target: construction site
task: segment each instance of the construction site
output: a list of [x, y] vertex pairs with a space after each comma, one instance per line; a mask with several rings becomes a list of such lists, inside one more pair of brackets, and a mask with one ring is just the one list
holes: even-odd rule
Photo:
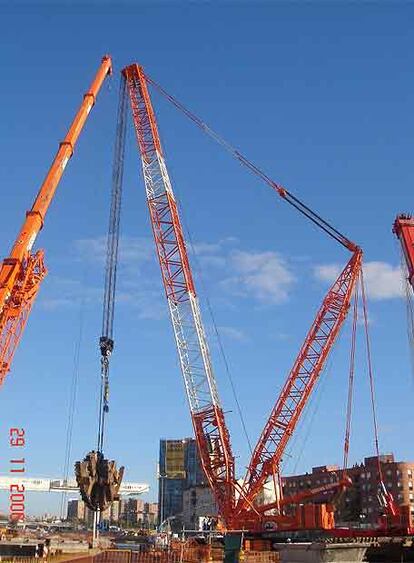
[[[48, 221], [61, 201], [55, 201], [62, 179], [71, 175], [71, 162], [84, 158], [81, 144], [88, 145], [88, 122], [105, 119], [108, 123], [97, 131], [101, 142], [113, 150], [109, 193], [95, 185], [93, 196], [110, 221], [102, 228], [90, 223], [91, 236], [107, 231], [92, 248], [92, 265], [103, 278], [102, 291], [82, 295], [69, 401], [64, 470], [58, 478], [34, 478], [30, 458], [30, 425], [38, 406], [20, 422], [18, 415], [3, 421], [7, 436], [7, 461], [0, 471], [0, 488], [8, 497], [8, 513], [1, 529], [0, 560], [9, 562], [36, 559], [93, 563], [202, 563], [206, 562], [285, 563], [414, 561], [414, 527], [413, 456], [400, 463], [387, 451], [386, 425], [382, 423], [384, 395], [378, 375], [376, 355], [375, 328], [379, 313], [371, 314], [373, 270], [379, 265], [364, 250], [364, 229], [370, 230], [370, 221], [357, 228], [349, 213], [342, 214], [334, 196], [313, 197], [313, 191], [276, 178], [262, 159], [259, 139], [255, 155], [223, 137], [220, 113], [202, 117], [196, 99], [175, 94], [150, 67], [133, 58], [125, 61], [104, 53], [92, 77], [87, 75], [90, 62], [85, 54], [85, 67], [51, 69], [54, 80], [73, 72], [86, 86], [68, 108], [78, 104], [64, 136], [53, 141], [59, 147], [45, 171], [39, 187], [31, 186], [18, 198], [26, 201], [18, 216], [7, 215], [16, 232], [7, 232], [1, 246], [14, 239], [0, 265], [0, 391], [13, 389], [15, 366], [20, 379], [19, 356], [41, 328], [40, 320], [31, 331], [41, 297], [54, 287], [43, 283], [54, 268], [48, 261]], [[231, 167], [243, 174], [253, 195], [264, 192], [266, 214], [274, 217], [275, 240], [283, 249], [283, 238], [291, 239], [301, 253], [325, 282], [323, 298], [315, 302], [311, 274], [298, 282], [278, 254], [263, 251], [260, 257], [271, 278], [251, 308], [257, 319], [276, 304], [287, 302], [285, 286], [304, 283], [279, 318], [277, 328], [296, 326], [301, 342], [292, 356], [284, 335], [272, 340], [273, 357], [264, 360], [258, 343], [257, 350], [239, 330], [216, 323], [216, 309], [224, 301], [236, 319], [242, 313], [237, 300], [258, 281], [245, 252], [236, 249], [219, 263], [229, 271], [212, 306], [203, 280], [220, 260], [209, 250], [200, 256], [203, 237], [215, 240], [216, 219], [213, 215], [206, 226], [193, 204], [191, 233], [187, 225], [186, 199], [197, 191], [190, 178], [215, 173], [214, 161], [229, 160], [229, 175], [211, 193], [218, 218], [225, 213], [220, 194], [232, 182]], [[390, 357], [394, 339], [414, 349], [414, 202], [411, 210], [390, 209], [388, 231], [374, 234], [381, 239], [393, 238], [401, 260], [401, 289], [395, 290], [406, 305], [407, 326], [386, 326]], [[174, 408], [178, 429], [165, 422], [165, 434], [192, 433], [191, 439], [161, 440], [158, 468], [158, 502], [134, 499], [150, 490], [149, 484], [137, 482], [122, 450], [140, 450], [140, 442], [158, 443], [153, 420], [134, 425], [129, 399], [139, 409], [142, 402], [154, 409], [154, 419], [168, 421], [170, 403]], [[146, 200], [145, 238], [135, 238], [127, 263], [149, 305], [139, 313], [126, 290], [122, 232], [124, 221], [133, 221], [136, 212], [124, 197], [129, 190], [141, 191], [140, 206]], [[79, 353], [86, 307], [93, 298], [98, 301], [101, 320], [96, 356], [97, 394], [83, 380], [92, 363], [83, 368]], [[263, 404], [254, 399], [254, 415], [249, 416], [238, 395], [240, 382], [227, 356], [225, 333], [231, 335], [249, 351], [248, 385], [263, 394]], [[58, 520], [45, 525], [27, 517], [29, 491], [61, 493], [61, 512], [71, 512], [72, 524]], [[123, 377], [123, 342], [118, 356], [118, 328], [122, 324], [131, 335], [130, 352], [134, 367], [134, 388]], [[160, 377], [158, 395], [148, 392], [146, 380], [158, 377], [147, 368], [158, 354], [169, 365], [168, 383]], [[287, 463], [299, 457], [298, 449], [316, 447], [312, 471], [303, 464], [287, 471]], [[92, 199], [78, 207], [78, 217], [68, 210], [70, 230], [95, 213]], [[215, 151], [200, 170], [204, 152], [194, 166], [191, 160], [198, 135]], [[189, 139], [162, 123], [167, 111], [186, 123]], [[328, 411], [317, 410], [325, 379], [333, 380]], [[341, 463], [316, 465], [325, 444]], [[157, 261], [159, 286], [145, 284], [145, 275]], [[260, 103], [253, 91], [250, 109], [238, 107], [241, 120], [248, 110], [260, 116]], [[260, 241], [262, 220], [255, 212], [247, 222]], [[278, 379], [262, 380], [268, 361], [278, 369]], [[47, 356], [40, 355], [49, 389], [60, 379], [58, 373], [47, 379]], [[67, 252], [62, 252], [59, 259], [80, 272], [80, 264]], [[179, 499], [175, 513], [165, 500], [168, 486]], [[133, 328], [136, 317], [149, 329], [142, 341]], [[60, 336], [48, 335], [47, 351], [52, 358]], [[228, 239], [220, 238], [221, 247], [239, 236], [229, 219]], [[407, 395], [397, 377], [391, 375], [393, 393]], [[155, 347], [151, 349], [154, 317], [161, 326]], [[406, 427], [396, 430], [412, 444], [409, 416]], [[79, 394], [89, 410], [87, 417], [78, 413]], [[238, 217], [240, 201], [231, 195], [233, 216]], [[266, 332], [276, 331], [268, 317], [262, 317]], [[313, 429], [313, 417], [323, 417], [318, 434]], [[50, 427], [43, 432], [52, 434], [56, 413], [51, 409]], [[218, 82], [214, 89], [224, 97], [226, 85]], [[352, 447], [367, 455], [359, 464]], [[275, 167], [285, 179], [283, 158]], [[308, 323], [298, 327], [297, 319], [295, 309]], [[290, 359], [277, 359], [285, 346]], [[179, 185], [186, 165], [192, 171]], [[253, 420], [259, 436], [251, 441]], [[197, 511], [196, 502], [214, 507]], [[48, 95], [54, 99], [53, 81], [49, 82]], [[105, 167], [95, 173], [101, 183]], [[138, 260], [147, 259], [138, 275]], [[60, 245], [54, 230], [52, 245]], [[143, 373], [142, 357], [149, 357]], [[114, 136], [106, 138], [115, 122]], [[217, 355], [224, 367], [216, 368]], [[42, 233], [42, 249], [36, 238]], [[276, 294], [271, 276], [279, 286]], [[189, 507], [186, 516], [182, 497]], [[326, 252], [328, 261], [317, 255]]]

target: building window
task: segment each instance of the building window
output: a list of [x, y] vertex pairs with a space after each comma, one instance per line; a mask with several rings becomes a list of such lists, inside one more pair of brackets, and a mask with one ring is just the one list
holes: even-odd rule
[[367, 472], [366, 477], [368, 479], [372, 478], [371, 477], [371, 472]]
[[409, 490], [413, 490], [413, 483], [412, 481], [408, 481], [408, 486]]
[[409, 493], [409, 498], [410, 502], [413, 501], [414, 501], [414, 495], [413, 493]]
[[392, 475], [392, 471], [393, 470], [389, 469], [386, 471], [386, 474], [387, 476], [391, 476]]
[[407, 472], [408, 477], [411, 478], [412, 476], [412, 471], [410, 468]]
[[362, 473], [361, 476], [362, 479], [365, 479], [366, 478], [366, 474], [364, 473]]

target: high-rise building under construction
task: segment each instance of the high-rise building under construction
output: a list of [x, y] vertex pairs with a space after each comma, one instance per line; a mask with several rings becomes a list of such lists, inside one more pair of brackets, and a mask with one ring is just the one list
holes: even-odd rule
[[198, 454], [195, 440], [192, 438], [185, 438], [180, 440], [172, 440], [164, 439], [160, 440], [159, 463], [159, 467], [158, 476], [159, 480], [158, 509], [158, 522], [162, 523], [169, 519], [171, 524], [172, 528], [177, 529], [181, 528], [181, 521], [183, 509], [183, 500], [184, 492], [187, 488], [208, 484], [202, 468]]

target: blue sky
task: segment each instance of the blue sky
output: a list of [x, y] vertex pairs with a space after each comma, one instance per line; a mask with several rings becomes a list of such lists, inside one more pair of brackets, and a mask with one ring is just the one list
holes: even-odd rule
[[[390, 229], [397, 212], [413, 210], [413, 26], [414, 7], [408, 4], [319, 2], [309, 3], [136, 3], [135, 7], [98, 2], [82, 8], [77, 2], [39, 7], [30, 3], [1, 6], [2, 87], [0, 91], [0, 181], [2, 188], [0, 235], [0, 255], [5, 257], [57, 148], [104, 53], [112, 54], [116, 74], [103, 88], [60, 185], [35, 248], [45, 248], [49, 274], [42, 287], [10, 373], [1, 391], [0, 475], [9, 472], [8, 428], [21, 425], [27, 430], [27, 474], [31, 476], [60, 476], [64, 464], [67, 411], [76, 344], [80, 344], [79, 385], [71, 464], [95, 446], [103, 273], [119, 70], [136, 60], [157, 80], [266, 171], [364, 248], [382, 448], [400, 459], [414, 459], [410, 439], [413, 422], [413, 380], [406, 334], [405, 302], [401, 292], [400, 249]], [[215, 369], [240, 473], [248, 461], [249, 453], [205, 303], [210, 300], [251, 438], [255, 442], [303, 340], [335, 269], [346, 262], [348, 253], [300, 217], [154, 92], [153, 97], [172, 181], [183, 208], [184, 222], [194, 244], [190, 251], [212, 349]], [[116, 349], [112, 360], [110, 413], [106, 453], [126, 465], [126, 479], [151, 483], [154, 500], [158, 442], [161, 437], [181, 438], [192, 432], [152, 240], [135, 140], [129, 123], [125, 171], [121, 262], [115, 325]], [[285, 472], [306, 471], [314, 465], [341, 462], [350, 332], [346, 327], [331, 357], [318, 392], [286, 458]], [[360, 352], [350, 458], [353, 463], [374, 452], [366, 372]], [[58, 511], [59, 497], [28, 495], [28, 512]], [[0, 494], [0, 512], [7, 511], [7, 496]]]

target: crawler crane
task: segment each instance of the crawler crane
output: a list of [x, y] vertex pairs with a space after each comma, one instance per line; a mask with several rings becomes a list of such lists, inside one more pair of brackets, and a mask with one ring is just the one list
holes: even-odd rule
[[60, 143], [59, 148], [51, 166], [40, 188], [31, 210], [26, 213], [26, 217], [8, 257], [4, 259], [0, 268], [0, 385], [2, 384], [10, 368], [13, 357], [20, 340], [33, 304], [39, 290], [41, 283], [47, 272], [44, 262], [44, 250], [39, 250], [33, 254], [32, 248], [39, 232], [43, 226], [46, 214], [67, 164], [73, 154], [76, 143], [91, 110], [95, 103], [97, 95], [106, 77], [112, 73], [112, 62], [110, 56], [104, 56], [94, 79], [89, 89], [85, 94], [81, 105], [74, 119], [64, 140]]
[[[319, 310], [291, 371], [254, 450], [246, 476], [241, 484], [236, 480], [234, 459], [222, 406], [219, 397], [208, 346], [176, 201], [166, 165], [154, 113], [147, 86], [148, 82], [155, 83], [146, 76], [141, 66], [133, 64], [123, 70], [123, 80], [126, 80], [135, 130], [141, 158], [144, 181], [154, 237], [192, 419], [202, 465], [217, 502], [221, 518], [227, 530], [243, 529], [260, 532], [267, 529], [299, 529], [305, 526], [300, 509], [294, 516], [285, 516], [282, 508], [285, 503], [299, 501], [313, 494], [305, 493], [301, 496], [281, 498], [280, 477], [280, 464], [284, 451], [348, 313], [354, 289], [361, 272], [362, 250], [345, 237], [284, 188], [276, 183], [225, 142], [221, 142], [241, 162], [268, 184], [284, 199], [351, 252], [351, 258], [328, 292]], [[330, 529], [334, 526], [332, 508], [324, 505], [311, 505], [313, 513], [314, 528]], [[275, 504], [258, 507], [257, 496], [269, 479], [273, 480], [278, 496]], [[211, 132], [202, 122], [167, 94], [170, 100], [207, 132]], [[349, 484], [346, 478], [327, 488], [342, 488]]]

